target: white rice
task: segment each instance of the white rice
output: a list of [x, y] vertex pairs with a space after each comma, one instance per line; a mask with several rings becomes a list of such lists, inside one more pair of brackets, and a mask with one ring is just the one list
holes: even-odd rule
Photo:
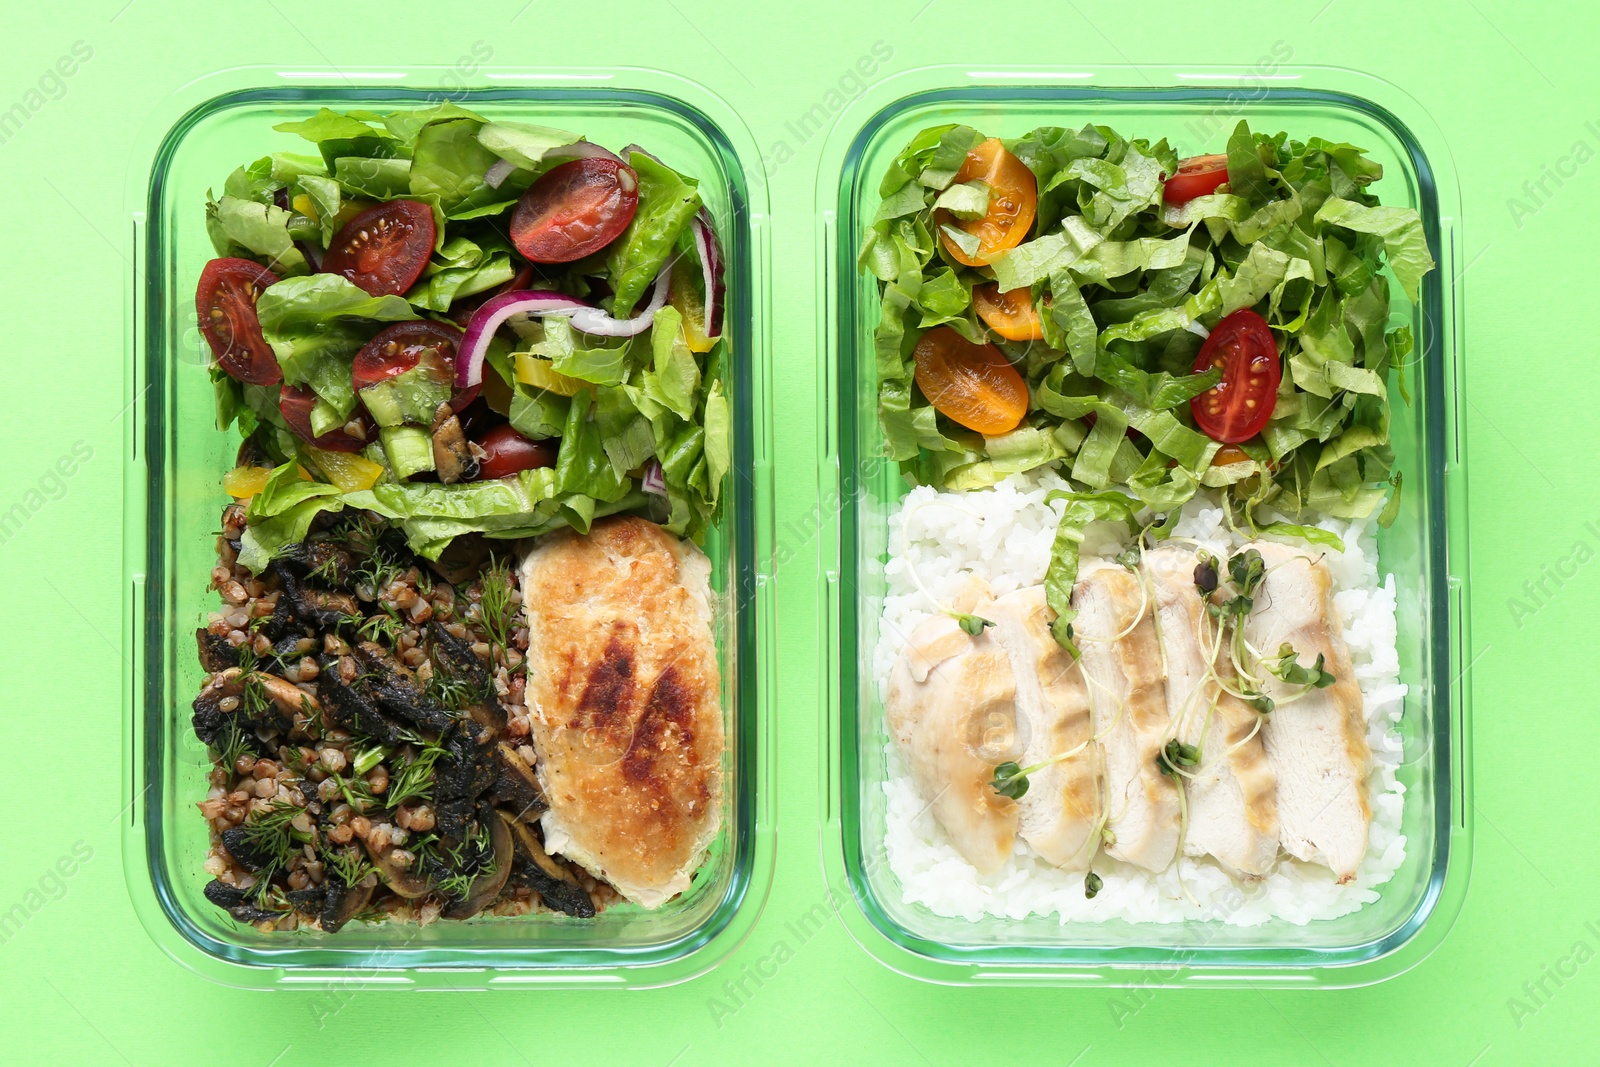
[[[1395, 779], [1402, 748], [1397, 728], [1407, 687], [1398, 681], [1395, 577], [1379, 576], [1374, 535], [1368, 523], [1327, 519], [1317, 524], [1341, 537], [1347, 551], [1326, 553], [1349, 651], [1362, 692], [1374, 762], [1369, 788], [1373, 815], [1367, 853], [1352, 884], [1339, 886], [1328, 869], [1282, 857], [1275, 872], [1251, 884], [1239, 882], [1210, 859], [1183, 858], [1181, 865], [1156, 875], [1100, 855], [1093, 866], [1105, 884], [1095, 900], [1085, 899], [1082, 873], [1067, 873], [1040, 859], [1020, 839], [1003, 869], [984, 878], [958, 853], [918, 792], [892, 742], [886, 746], [886, 854], [907, 903], [924, 905], [938, 915], [969, 919], [1060, 915], [1060, 921], [1178, 922], [1191, 919], [1220, 919], [1232, 925], [1254, 926], [1276, 919], [1299, 925], [1350, 913], [1378, 899], [1377, 888], [1390, 880], [1404, 859], [1406, 838], [1400, 833], [1404, 786]], [[916, 584], [909, 563], [929, 593], [948, 605], [972, 574], [986, 581], [996, 596], [1043, 581], [1063, 503], [1045, 504], [1046, 492], [1071, 487], [1050, 469], [1011, 477], [989, 490], [944, 493], [922, 486], [909, 492], [891, 515], [884, 612], [873, 664], [881, 704], [891, 669], [909, 634], [936, 610]], [[1188, 503], [1174, 533], [1200, 540], [1222, 558], [1246, 541], [1226, 528], [1217, 495], [1204, 492]], [[1083, 545], [1083, 555], [1115, 555], [1126, 527], [1095, 523]]]

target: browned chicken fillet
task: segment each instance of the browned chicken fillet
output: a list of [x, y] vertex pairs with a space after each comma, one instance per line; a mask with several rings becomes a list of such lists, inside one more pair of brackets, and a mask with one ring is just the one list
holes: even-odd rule
[[563, 531], [546, 538], [524, 557], [521, 576], [529, 636], [527, 695], [540, 782], [551, 807], [542, 817], [546, 848], [578, 863], [638, 904], [654, 908], [687, 888], [720, 824], [724, 739], [719, 670], [710, 623], [709, 562], [699, 550], [644, 519], [623, 517], [598, 520], [586, 537]]

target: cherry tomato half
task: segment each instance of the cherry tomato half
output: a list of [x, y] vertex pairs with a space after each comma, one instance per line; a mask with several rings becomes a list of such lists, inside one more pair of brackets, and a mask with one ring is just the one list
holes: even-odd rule
[[508, 424], [502, 424], [484, 435], [478, 444], [485, 454], [480, 461], [478, 480], [505, 477], [524, 470], [553, 466], [556, 461], [556, 449], [547, 442], [529, 440]]
[[432, 209], [428, 205], [415, 201], [398, 199], [375, 205], [357, 214], [334, 236], [321, 266], [324, 272], [342, 275], [372, 296], [402, 295], [413, 286], [426, 267], [433, 250], [437, 231]]
[[1026, 413], [1029, 395], [1026, 383], [997, 347], [991, 344], [974, 345], [947, 325], [928, 330], [917, 343], [914, 354], [916, 384], [935, 409], [956, 423], [989, 437], [1015, 430]]
[[453, 371], [459, 346], [464, 337], [461, 331], [447, 324], [431, 320], [418, 320], [391, 324], [376, 335], [357, 353], [352, 365], [352, 381], [357, 390], [413, 369], [430, 349], [438, 355], [442, 367]]
[[1228, 315], [1214, 328], [1201, 348], [1192, 370], [1197, 373], [1220, 367], [1223, 376], [1217, 385], [1191, 400], [1190, 407], [1197, 426], [1212, 439], [1228, 444], [1243, 442], [1259, 433], [1271, 417], [1282, 375], [1281, 359], [1269, 326], [1261, 316], [1247, 308]]
[[317, 401], [317, 395], [308, 386], [284, 386], [280, 393], [279, 406], [281, 415], [297, 437], [323, 450], [343, 452], [359, 452], [374, 436], [371, 422], [364, 410], [358, 406], [354, 415], [344, 425], [317, 437], [312, 433], [311, 413]]
[[986, 265], [995, 255], [1022, 243], [1032, 226], [1037, 209], [1037, 182], [1031, 170], [1004, 147], [999, 139], [991, 138], [972, 148], [953, 180], [954, 184], [977, 180], [987, 183], [991, 191], [987, 212], [982, 219], [959, 220], [945, 210], [935, 211], [935, 224], [950, 225], [979, 237], [979, 246], [974, 257], [969, 258], [941, 231], [940, 236], [949, 255], [958, 262], [970, 266]]
[[1214, 192], [1228, 180], [1227, 155], [1216, 154], [1192, 157], [1181, 161], [1177, 172], [1164, 182], [1164, 199], [1167, 204], [1177, 205]]
[[273, 273], [255, 262], [238, 258], [212, 259], [203, 270], [197, 289], [196, 304], [199, 326], [218, 363], [229, 375], [242, 382], [265, 386], [276, 384], [282, 379], [281, 369], [270, 346], [263, 337], [255, 306], [261, 291], [279, 281]]
[[600, 250], [620, 235], [635, 215], [638, 201], [638, 177], [632, 168], [614, 159], [595, 157], [574, 160], [556, 167], [539, 178], [522, 196], [512, 216], [510, 235], [516, 248], [535, 263], [563, 263], [575, 261]]
[[1043, 327], [1028, 288], [1019, 288], [1000, 293], [997, 282], [973, 287], [972, 298], [975, 311], [985, 324], [1003, 338], [1013, 341], [1043, 340]]

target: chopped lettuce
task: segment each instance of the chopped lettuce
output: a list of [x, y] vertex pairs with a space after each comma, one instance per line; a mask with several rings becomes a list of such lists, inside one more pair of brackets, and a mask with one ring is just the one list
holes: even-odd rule
[[[351, 362], [363, 345], [389, 324], [420, 319], [466, 319], [474, 304], [530, 266], [508, 239], [510, 214], [524, 191], [564, 157], [551, 151], [582, 140], [578, 134], [531, 124], [495, 121], [447, 100], [431, 107], [386, 113], [322, 111], [275, 128], [315, 145], [316, 155], [277, 151], [236, 169], [206, 206], [207, 229], [218, 254], [253, 259], [281, 278], [257, 298], [257, 317], [289, 386], [309, 386], [318, 397], [308, 416], [314, 435], [345, 425], [358, 409]], [[453, 538], [470, 532], [498, 538], [532, 537], [566, 525], [585, 532], [595, 519], [622, 511], [644, 512], [679, 534], [700, 540], [717, 519], [723, 483], [732, 465], [733, 418], [723, 368], [730, 341], [718, 337], [706, 353], [691, 349], [679, 311], [670, 304], [636, 337], [607, 339], [578, 332], [559, 314], [510, 325], [488, 343], [484, 401], [519, 433], [556, 444], [556, 465], [508, 478], [461, 484], [398, 480], [389, 468], [372, 488], [348, 494], [302, 476], [307, 445], [292, 433], [279, 409], [280, 387], [245, 385], [212, 368], [219, 427], [235, 426], [280, 465], [248, 509], [243, 560], [255, 571], [307, 532], [318, 514], [350, 507], [377, 513], [400, 525], [416, 552], [433, 559]], [[552, 289], [606, 305], [619, 317], [629, 317], [679, 249], [689, 248], [688, 226], [702, 205], [696, 182], [639, 150], [628, 159], [639, 178], [639, 207], [625, 231], [605, 250], [569, 266], [541, 264], [532, 288]], [[374, 297], [338, 275], [313, 272], [340, 230], [371, 201], [417, 200], [431, 207], [439, 230], [428, 264], [407, 294]], [[970, 298], [970, 283], [953, 285], [931, 286], [916, 315], [962, 315]], [[552, 390], [518, 380], [512, 355], [514, 341], [559, 376]], [[643, 491], [645, 472], [659, 463], [665, 494]], [[972, 208], [981, 190], [954, 193]]]
[[[1404, 365], [1414, 346], [1409, 327], [1390, 328], [1390, 280], [1413, 302], [1434, 262], [1417, 212], [1380, 204], [1369, 188], [1383, 170], [1354, 145], [1257, 133], [1241, 121], [1227, 139], [1228, 181], [1219, 191], [1177, 205], [1165, 204], [1163, 180], [1180, 162], [1168, 144], [1126, 138], [1108, 127], [1040, 128], [1004, 144], [1034, 174], [1038, 196], [1034, 223], [1026, 238], [979, 269], [955, 262], [939, 249], [940, 211], [962, 219], [981, 218], [993, 201], [984, 183], [953, 181], [967, 153], [984, 135], [966, 126], [939, 126], [918, 133], [888, 168], [878, 189], [883, 200], [863, 237], [857, 264], [877, 279], [882, 309], [873, 339], [880, 423], [886, 450], [909, 481], [956, 489], [989, 485], [1008, 474], [1053, 462], [1088, 492], [1069, 494], [1045, 586], [1060, 620], [1065, 620], [1083, 525], [1095, 519], [1166, 515], [1166, 527], [1202, 485], [1222, 491], [1235, 518], [1257, 530], [1328, 545], [1332, 536], [1309, 523], [1313, 515], [1394, 519], [1399, 483], [1389, 439], [1388, 388], [1392, 371], [1405, 398]], [[1189, 403], [1220, 381], [1218, 369], [1193, 370], [1204, 339], [1223, 317], [1250, 308], [1271, 326], [1283, 363], [1283, 384], [1264, 430], [1224, 465], [1212, 465], [1221, 445], [1196, 429]], [[973, 342], [996, 342], [1029, 384], [1029, 416], [1016, 431], [988, 439], [972, 434], [934, 409], [914, 383], [912, 354], [923, 330], [946, 324]], [[970, 304], [973, 286], [992, 280], [1003, 293], [1025, 288], [1039, 316], [1042, 340], [1017, 344], [993, 336]], [[970, 257], [978, 238], [947, 224], [941, 230]]]
[[696, 181], [683, 176], [641, 152], [632, 152], [628, 162], [638, 175], [639, 187], [636, 213], [625, 231], [610, 247], [606, 260], [614, 291], [612, 312], [617, 317], [627, 317], [663, 268], [689, 223], [701, 206]]

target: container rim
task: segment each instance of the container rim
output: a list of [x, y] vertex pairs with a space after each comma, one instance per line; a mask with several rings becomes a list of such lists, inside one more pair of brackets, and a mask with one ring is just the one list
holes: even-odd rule
[[[465, 75], [453, 67], [410, 67], [405, 71], [295, 70], [248, 66], [200, 78], [176, 90], [146, 121], [128, 173], [127, 196], [132, 226], [126, 336], [124, 478], [124, 634], [132, 654], [126, 666], [124, 787], [129, 801], [122, 827], [126, 880], [140, 921], [161, 948], [191, 970], [228, 985], [380, 985], [385, 987], [648, 986], [680, 982], [710, 968], [749, 935], [770, 891], [773, 856], [770, 798], [773, 607], [769, 582], [772, 568], [771, 421], [767, 411], [770, 370], [766, 175], [748, 130], [725, 102], [691, 79], [645, 68], [483, 69]], [[734, 855], [727, 884], [701, 924], [655, 941], [620, 949], [603, 946], [410, 947], [420, 928], [396, 927], [395, 946], [342, 949], [330, 942], [260, 949], [224, 941], [202, 930], [172, 894], [161, 849], [164, 731], [167, 725], [161, 645], [171, 622], [164, 607], [162, 542], [147, 526], [165, 499], [162, 377], [164, 340], [160, 212], [167, 170], [178, 145], [202, 120], [240, 106], [264, 103], [354, 105], [376, 100], [423, 106], [446, 99], [477, 104], [559, 102], [667, 113], [688, 126], [729, 177], [729, 269], [744, 298], [729, 306], [737, 324], [729, 374], [733, 405], [733, 477], [745, 482], [722, 518], [732, 566], [729, 580], [736, 749], [732, 754], [727, 830]], [[297, 958], [309, 951], [320, 954], [316, 963]]]
[[[1326, 987], [1359, 985], [1390, 978], [1420, 961], [1443, 939], [1459, 912], [1470, 868], [1470, 751], [1466, 727], [1471, 688], [1467, 670], [1451, 671], [1467, 646], [1465, 488], [1458, 476], [1463, 447], [1457, 411], [1462, 387], [1459, 270], [1444, 284], [1460, 244], [1459, 194], [1450, 153], [1428, 113], [1402, 90], [1376, 77], [1336, 68], [1136, 68], [1125, 66], [1048, 70], [940, 66], [907, 71], [878, 83], [838, 116], [823, 152], [815, 194], [826, 237], [818, 259], [826, 292], [819, 330], [829, 349], [819, 374], [819, 429], [830, 450], [819, 493], [836, 501], [837, 533], [824, 566], [823, 691], [830, 705], [824, 714], [824, 869], [846, 927], [868, 953], [895, 970], [932, 982], [1035, 984], [1229, 985], [1266, 978]], [[1435, 328], [1422, 339], [1422, 389], [1435, 416], [1426, 425], [1421, 455], [1443, 457], [1446, 469], [1428, 483], [1427, 512], [1446, 517], [1445, 538], [1426, 563], [1432, 615], [1447, 631], [1432, 643], [1431, 735], [1438, 767], [1436, 829], [1429, 878], [1416, 908], [1386, 934], [1336, 949], [1167, 947], [1125, 945], [1065, 946], [1019, 941], [1002, 945], [953, 944], [924, 937], [897, 922], [869, 884], [859, 791], [860, 755], [853, 743], [863, 713], [855, 701], [860, 660], [856, 633], [841, 620], [844, 603], [856, 586], [859, 485], [856, 410], [838, 400], [853, 388], [857, 367], [853, 333], [858, 313], [854, 261], [854, 204], [860, 193], [863, 154], [887, 124], [907, 111], [943, 104], [1086, 102], [1222, 103], [1243, 118], [1255, 102], [1323, 104], [1359, 113], [1386, 128], [1404, 149], [1418, 186], [1426, 237], [1440, 268], [1426, 277], [1418, 310]]]

